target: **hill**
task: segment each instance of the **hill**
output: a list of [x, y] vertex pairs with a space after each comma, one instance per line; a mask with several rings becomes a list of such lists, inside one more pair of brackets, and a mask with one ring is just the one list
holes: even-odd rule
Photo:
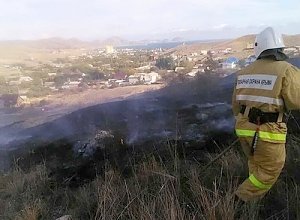
[[[220, 42], [202, 43], [196, 43], [196, 44], [180, 46], [176, 48], [176, 53], [179, 54], [186, 54], [196, 52], [198, 52], [202, 50], [219, 50], [228, 48], [232, 48], [233, 51], [237, 51], [240, 52], [244, 50], [247, 46], [247, 44], [252, 43], [253, 43], [255, 39], [255, 35], [247, 35], [231, 40], [224, 40]], [[300, 44], [300, 34], [296, 35], [283, 35], [286, 46], [299, 46]]]
[[[37, 141], [21, 142], [22, 152], [13, 151], [0, 155], [0, 162], [9, 157], [14, 158], [15, 168], [6, 173], [0, 173], [0, 219], [55, 219], [66, 214], [71, 215], [73, 219], [300, 219], [299, 192], [300, 183], [299, 162], [299, 130], [295, 124], [299, 117], [295, 116], [294, 130], [289, 122], [289, 136], [287, 146], [287, 159], [285, 167], [278, 181], [260, 202], [243, 204], [235, 202], [234, 193], [236, 187], [248, 177], [246, 159], [241, 152], [240, 146], [231, 144], [234, 139], [232, 129], [228, 128], [225, 122], [232, 114], [230, 106], [226, 105], [230, 101], [231, 93], [225, 92], [219, 85], [219, 81], [210, 76], [203, 76], [196, 80], [172, 85], [155, 94], [134, 99], [108, 103], [79, 110], [56, 121], [35, 129], [39, 132], [44, 131], [46, 137], [55, 136], [48, 140], [39, 135], [35, 135]], [[132, 137], [154, 135], [150, 140], [129, 144], [120, 128], [132, 135]], [[203, 131], [207, 130], [209, 122], [218, 129], [208, 133], [207, 139], [202, 140]], [[61, 131], [68, 131], [75, 139], [58, 137]], [[161, 138], [154, 138], [158, 133], [154, 128], [163, 130]], [[145, 119], [152, 128], [145, 132]], [[225, 153], [221, 153], [228, 145], [232, 146]], [[54, 125], [60, 121], [54, 136]], [[183, 123], [191, 123], [187, 128]], [[71, 129], [76, 124], [78, 129]], [[205, 127], [198, 127], [201, 123]], [[220, 95], [213, 92], [219, 91]], [[84, 139], [79, 133], [84, 134]]]
[[142, 43], [140, 42], [129, 41], [118, 37], [114, 37], [103, 40], [87, 41], [82, 41], [75, 38], [67, 39], [59, 38], [55, 37], [57, 38], [53, 38], [34, 40], [26, 40], [4, 41], [0, 41], [0, 65], [5, 64], [24, 63], [28, 65], [35, 65], [39, 62], [45, 62], [53, 60], [58, 58], [62, 58], [70, 56], [74, 56], [82, 54], [84, 50], [88, 50], [105, 47], [107, 45], [118, 46], [133, 45], [137, 45]]
[[93, 47], [89, 42], [86, 42], [74, 39], [50, 38], [46, 39], [27, 41], [22, 40], [14, 41], [0, 41], [0, 64], [7, 64], [22, 63], [30, 66], [35, 65], [39, 62], [45, 62], [59, 58], [65, 57], [73, 55], [77, 55], [82, 53], [82, 48], [88, 49]]
[[30, 40], [26, 40], [6, 41], [0, 41], [0, 47], [13, 47], [24, 48], [45, 49], [68, 49], [84, 47], [89, 47], [91, 43], [82, 41], [74, 38], [69, 39], [57, 38], [46, 38], [48, 39]]

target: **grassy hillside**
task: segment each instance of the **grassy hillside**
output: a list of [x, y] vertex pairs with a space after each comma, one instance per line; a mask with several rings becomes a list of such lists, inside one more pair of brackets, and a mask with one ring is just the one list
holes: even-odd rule
[[[263, 200], [257, 203], [251, 203], [244, 205], [234, 203], [234, 190], [247, 176], [246, 161], [238, 145], [217, 161], [210, 167], [203, 169], [207, 163], [221, 151], [223, 145], [215, 145], [215, 149], [203, 151], [201, 154], [187, 153], [175, 142], [160, 147], [160, 151], [140, 155], [139, 159], [135, 156], [129, 157], [126, 165], [121, 167], [116, 166], [112, 161], [106, 160], [102, 174], [97, 176], [92, 180], [76, 186], [70, 183], [76, 181], [76, 176], [59, 181], [55, 180], [55, 170], [49, 170], [48, 161], [31, 166], [28, 170], [17, 165], [9, 174], [0, 176], [0, 219], [54, 219], [62, 215], [69, 214], [75, 219], [229, 219], [300, 219], [300, 182], [299, 175], [300, 139], [295, 136], [289, 136], [287, 147], [288, 154], [286, 166], [279, 180]], [[123, 153], [123, 157], [127, 155]]]

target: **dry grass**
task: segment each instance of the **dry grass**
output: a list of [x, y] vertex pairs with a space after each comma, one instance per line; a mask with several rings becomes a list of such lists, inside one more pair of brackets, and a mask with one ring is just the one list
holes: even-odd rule
[[[242, 206], [234, 202], [234, 191], [239, 183], [245, 178], [247, 172], [244, 159], [236, 148], [226, 154], [209, 169], [201, 171], [202, 166], [184, 159], [179, 160], [174, 146], [169, 146], [170, 152], [169, 160], [163, 160], [158, 156], [151, 156], [139, 163], [131, 164], [132, 173], [131, 177], [125, 177], [118, 171], [107, 165], [105, 172], [86, 185], [73, 189], [54, 184], [49, 177], [45, 166], [38, 166], [26, 173], [17, 168], [9, 174], [0, 176], [0, 219], [53, 219], [65, 214], [70, 214], [76, 219], [91, 219], [95, 220], [114, 219], [168, 219], [172, 220], [179, 219], [209, 219], [214, 220], [223, 219], [227, 220], [234, 219], [300, 219], [300, 185], [298, 176], [300, 151], [298, 145], [300, 141], [297, 137], [292, 137], [288, 147], [288, 161], [281, 178], [264, 200], [259, 203], [252, 203]], [[206, 154], [208, 160], [216, 155]]]
[[0, 201], [2, 201], [2, 209], [0, 213], [1, 219], [10, 219], [13, 217], [17, 219], [39, 219], [39, 216], [41, 216], [45, 210], [43, 208], [43, 193], [47, 192], [48, 178], [45, 165], [35, 166], [29, 173], [24, 173], [21, 169], [17, 167], [8, 175], [4, 175], [0, 176]]
[[24, 209], [23, 208], [17, 216], [16, 215], [16, 220], [36, 220], [40, 219], [40, 215], [41, 215], [43, 207], [42, 206], [41, 201], [36, 201], [31, 205], [26, 205]]

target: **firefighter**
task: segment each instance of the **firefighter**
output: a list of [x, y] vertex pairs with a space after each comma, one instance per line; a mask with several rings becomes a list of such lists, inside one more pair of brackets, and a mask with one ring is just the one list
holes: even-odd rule
[[233, 94], [232, 101], [233, 110], [236, 120], [235, 130], [244, 152], [248, 159], [249, 177], [240, 185], [235, 193], [239, 199], [245, 202], [258, 200], [264, 196], [271, 188], [278, 178], [284, 165], [286, 156], [285, 146], [286, 140], [287, 128], [285, 120], [285, 113], [290, 110], [300, 109], [300, 72], [297, 68], [285, 61], [288, 57], [282, 52], [285, 46], [281, 35], [275, 31], [272, 27], [268, 27], [256, 36], [254, 47], [255, 54], [257, 58], [255, 62], [241, 70], [237, 74], [237, 78]]

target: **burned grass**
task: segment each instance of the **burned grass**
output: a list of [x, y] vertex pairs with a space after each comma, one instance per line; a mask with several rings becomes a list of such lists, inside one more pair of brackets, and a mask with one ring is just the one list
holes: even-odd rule
[[[237, 145], [204, 171], [203, 167], [225, 147], [218, 142], [210, 141], [215, 147], [214, 151], [201, 150], [197, 153], [194, 145], [189, 151], [189, 146], [184, 146], [184, 142], [168, 141], [160, 144], [159, 149], [149, 143], [145, 151], [137, 151], [127, 146], [120, 145], [116, 151], [103, 150], [95, 153], [94, 158], [81, 160], [81, 167], [78, 159], [68, 160], [68, 153], [65, 149], [65, 160], [56, 159], [56, 167], [49, 160], [53, 159], [58, 146], [53, 146], [53, 153], [48, 149], [43, 160], [31, 160], [30, 166], [25, 166], [21, 158], [10, 173], [0, 175], [0, 219], [54, 219], [68, 213], [75, 219], [300, 219], [300, 212], [299, 149], [300, 139], [295, 136], [290, 136], [287, 146], [288, 157], [285, 168], [279, 180], [265, 198], [258, 203], [241, 205], [234, 202], [234, 190], [247, 176], [246, 162]], [[90, 172], [89, 178], [83, 177]], [[28, 161], [29, 157], [24, 157]]]

